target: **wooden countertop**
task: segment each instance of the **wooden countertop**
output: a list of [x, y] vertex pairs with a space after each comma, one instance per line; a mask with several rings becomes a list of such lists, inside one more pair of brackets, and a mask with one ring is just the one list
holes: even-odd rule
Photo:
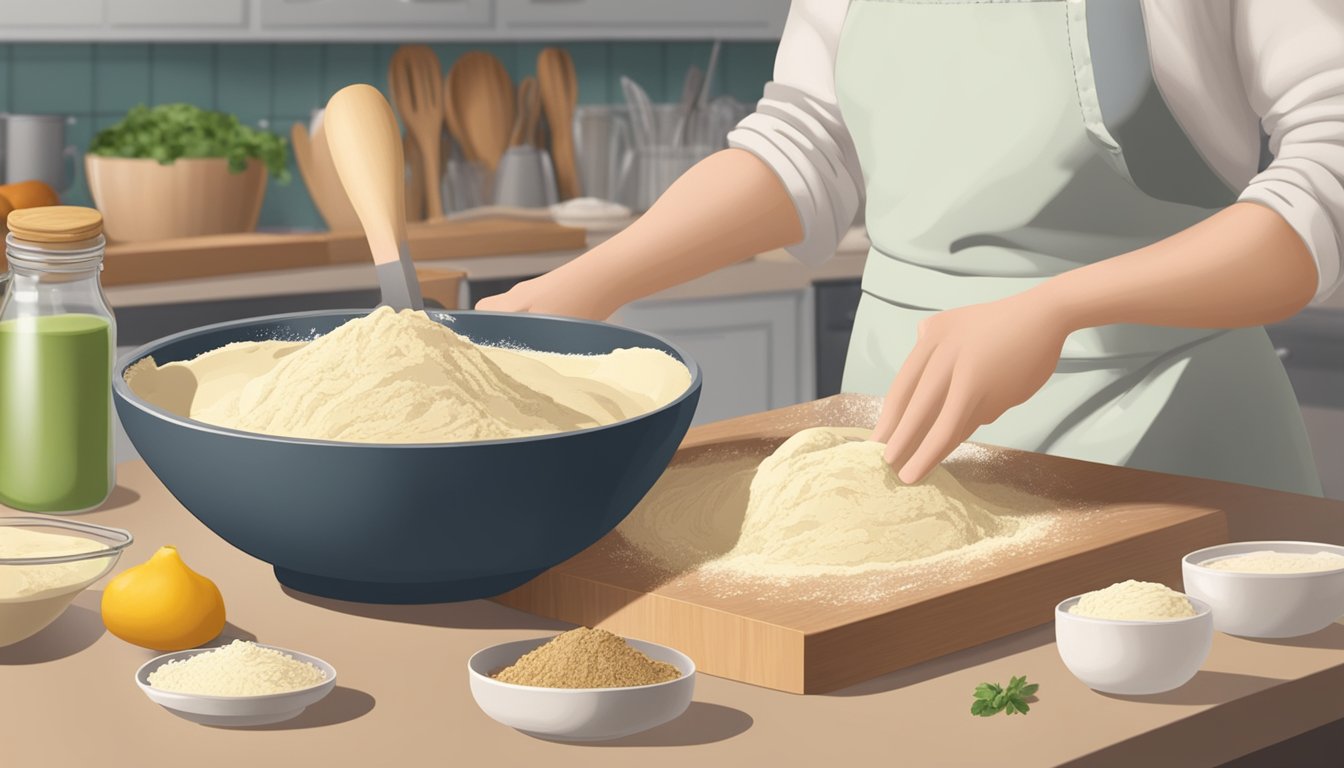
[[[188, 564], [216, 581], [228, 602], [229, 635], [249, 637], [321, 656], [339, 669], [338, 689], [290, 723], [244, 730], [203, 727], [177, 718], [148, 701], [131, 681], [134, 670], [153, 655], [103, 632], [98, 614], [101, 583], [88, 590], [48, 630], [0, 652], [0, 723], [4, 723], [6, 766], [60, 766], [413, 765], [679, 766], [686, 765], [1097, 765], [1191, 766], [1214, 765], [1344, 716], [1344, 625], [1289, 641], [1261, 642], [1216, 635], [1206, 666], [1191, 683], [1169, 694], [1129, 698], [1096, 694], [1071, 677], [1058, 658], [1049, 624], [827, 695], [800, 697], [701, 675], [691, 708], [682, 718], [657, 729], [602, 746], [577, 746], [535, 740], [493, 722], [478, 710], [470, 697], [464, 665], [471, 652], [490, 644], [549, 633], [566, 627], [487, 602], [418, 606], [364, 606], [285, 593], [268, 566], [226, 545], [181, 508], [142, 462], [118, 467], [119, 486], [106, 508], [80, 518], [128, 528], [137, 536], [116, 570], [141, 562], [163, 543], [178, 546]], [[1288, 538], [1344, 541], [1344, 504], [1211, 482], [1180, 479], [1182, 490], [1228, 512], [1233, 539]], [[1038, 702], [1026, 717], [972, 718], [969, 709], [973, 686], [1022, 674], [1041, 685]]]
[[[142, 284], [109, 286], [104, 289], [114, 309], [123, 308], [300, 294], [324, 293], [376, 288], [377, 283], [372, 264], [350, 264]], [[842, 241], [836, 256], [816, 268], [802, 265], [782, 250], [769, 252], [650, 297], [648, 301], [699, 299], [748, 294], [785, 292], [805, 289], [813, 281], [857, 278], [862, 272], [868, 245], [862, 229], [855, 229]], [[529, 277], [547, 272], [579, 256], [578, 250], [510, 256], [417, 261], [417, 266], [464, 271], [468, 281]], [[603, 238], [590, 233], [590, 248]]]

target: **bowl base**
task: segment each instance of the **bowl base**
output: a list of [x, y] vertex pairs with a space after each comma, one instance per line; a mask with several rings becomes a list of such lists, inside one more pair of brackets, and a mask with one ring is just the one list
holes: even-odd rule
[[434, 582], [413, 582], [407, 583], [354, 581], [308, 574], [274, 566], [275, 577], [282, 585], [310, 595], [352, 602], [379, 604], [424, 604], [463, 601], [493, 597], [522, 585], [546, 570], [541, 569], [476, 578]]
[[274, 724], [294, 719], [305, 711], [306, 707], [301, 707], [293, 710], [251, 715], [216, 715], [188, 712], [167, 707], [163, 707], [177, 716], [198, 724], [221, 727], [250, 727]]

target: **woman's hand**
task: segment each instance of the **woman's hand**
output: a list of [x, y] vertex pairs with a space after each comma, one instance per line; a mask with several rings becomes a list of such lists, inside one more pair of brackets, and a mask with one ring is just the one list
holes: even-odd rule
[[1054, 372], [1069, 328], [1049, 305], [1025, 294], [994, 302], [945, 311], [926, 318], [919, 324], [917, 343], [897, 374], [884, 401], [872, 439], [886, 444], [883, 459], [896, 468], [903, 483], [918, 482], [977, 429], [997, 419], [1006, 410], [1029, 399]]
[[586, 280], [569, 273], [562, 267], [552, 272], [517, 284], [505, 293], [480, 299], [475, 309], [505, 312], [524, 312], [564, 316], [595, 320], [605, 320], [621, 306], [620, 299], [609, 290], [602, 290], [595, 280]]

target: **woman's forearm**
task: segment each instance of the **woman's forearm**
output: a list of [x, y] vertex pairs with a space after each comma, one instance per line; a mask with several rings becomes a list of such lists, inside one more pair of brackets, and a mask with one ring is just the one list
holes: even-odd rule
[[1208, 328], [1229, 328], [1259, 325], [1283, 320], [1301, 310], [1315, 294], [1318, 277], [1316, 266], [1301, 238], [1276, 212], [1252, 203], [1238, 203], [1183, 231], [1144, 248], [1064, 273], [1021, 295], [1022, 300], [1043, 302], [1054, 310], [1069, 330], [1121, 323]]
[[804, 234], [794, 204], [778, 175], [754, 155], [743, 150], [731, 149], [717, 152], [696, 165], [674, 183], [648, 211], [625, 230], [560, 269], [570, 277], [598, 287], [612, 298], [612, 309], [766, 251], [800, 241]]

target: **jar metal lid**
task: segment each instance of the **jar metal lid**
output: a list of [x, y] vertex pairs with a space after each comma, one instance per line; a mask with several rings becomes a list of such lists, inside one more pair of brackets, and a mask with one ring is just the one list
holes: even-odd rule
[[67, 243], [89, 240], [102, 234], [102, 216], [96, 209], [78, 206], [48, 206], [14, 210], [8, 215], [7, 226], [12, 236], [17, 239], [34, 243]]

